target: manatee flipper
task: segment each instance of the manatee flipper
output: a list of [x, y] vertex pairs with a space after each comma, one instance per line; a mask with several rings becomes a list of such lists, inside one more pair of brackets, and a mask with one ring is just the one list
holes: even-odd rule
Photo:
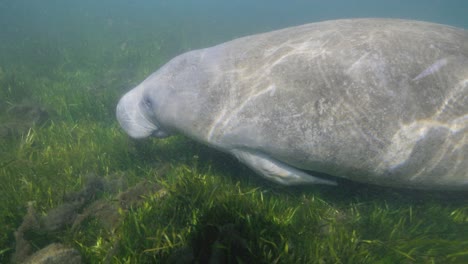
[[243, 163], [262, 176], [277, 183], [285, 185], [315, 184], [336, 185], [338, 184], [334, 181], [312, 176], [304, 172], [275, 159], [261, 152], [235, 149], [230, 152]]

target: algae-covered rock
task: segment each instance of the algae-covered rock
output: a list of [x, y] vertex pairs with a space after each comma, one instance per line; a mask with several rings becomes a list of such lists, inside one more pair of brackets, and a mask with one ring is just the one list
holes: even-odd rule
[[65, 263], [70, 264], [79, 264], [83, 262], [81, 256], [77, 250], [63, 245], [59, 243], [54, 243], [40, 250], [35, 253], [30, 257], [23, 262], [25, 264], [61, 264]]
[[[77, 250], [55, 243], [49, 244], [53, 241], [56, 234], [69, 228], [74, 231], [87, 227], [82, 223], [92, 219], [100, 223], [107, 231], [111, 232], [117, 228], [123, 219], [123, 215], [118, 212], [124, 212], [143, 202], [145, 196], [156, 194], [160, 197], [165, 196], [165, 190], [158, 184], [144, 181], [129, 188], [122, 183], [120, 178], [110, 181], [95, 175], [90, 175], [84, 188], [76, 192], [65, 194], [63, 203], [57, 207], [50, 210], [41, 216], [35, 211], [34, 202], [28, 203], [28, 210], [15, 234], [16, 246], [12, 258], [12, 263], [82, 263]], [[103, 191], [117, 198], [110, 200], [101, 197]], [[111, 251], [108, 256], [109, 260], [115, 252]], [[45, 246], [41, 250], [34, 252], [35, 248], [39, 248]]]
[[28, 132], [28, 130], [36, 125], [42, 125], [49, 120], [49, 114], [47, 110], [43, 107], [35, 103], [27, 101], [11, 104], [0, 100], [0, 120], [2, 121], [0, 125], [0, 138], [15, 137]]

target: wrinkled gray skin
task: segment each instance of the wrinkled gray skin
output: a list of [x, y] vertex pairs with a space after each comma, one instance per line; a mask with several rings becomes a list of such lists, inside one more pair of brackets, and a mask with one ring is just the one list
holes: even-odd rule
[[378, 19], [356, 19], [314, 23], [241, 38], [209, 48], [188, 52], [173, 59], [122, 98], [117, 107], [117, 117], [122, 127], [131, 137], [142, 138], [150, 136], [164, 137], [176, 133], [181, 133], [195, 140], [232, 154], [259, 174], [271, 180], [287, 185], [311, 183], [335, 184], [334, 177], [324, 178], [313, 176], [317, 172], [361, 182], [396, 187], [447, 190], [468, 190], [468, 34], [465, 30], [437, 24], [404, 20]]

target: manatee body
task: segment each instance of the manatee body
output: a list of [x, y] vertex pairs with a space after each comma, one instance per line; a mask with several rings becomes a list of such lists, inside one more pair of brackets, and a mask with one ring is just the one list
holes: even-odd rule
[[[173, 59], [122, 97], [117, 107], [117, 118], [122, 127], [131, 137], [140, 138], [150, 136], [165, 137], [175, 133], [181, 133], [193, 139], [233, 155], [259, 174], [269, 179], [285, 185], [312, 183], [335, 184], [335, 177], [379, 185], [408, 188], [450, 190], [468, 190], [468, 31], [461, 29], [432, 23], [404, 20], [382, 19], [353, 19], [314, 23], [241, 38], [209, 48], [187, 52]], [[315, 171], [333, 177], [314, 176]]]

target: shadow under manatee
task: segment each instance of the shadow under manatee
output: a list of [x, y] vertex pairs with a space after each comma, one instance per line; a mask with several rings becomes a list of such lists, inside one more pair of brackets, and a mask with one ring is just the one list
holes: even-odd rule
[[[331, 201], [341, 201], [345, 200], [356, 201], [371, 201], [390, 202], [395, 204], [408, 205], [416, 205], [431, 202], [435, 202], [442, 205], [459, 206], [464, 206], [468, 201], [467, 191], [447, 191], [433, 190], [413, 189], [389, 187], [357, 182], [344, 179], [337, 179], [338, 186], [330, 186], [322, 187], [317, 190], [323, 197]], [[298, 186], [293, 188], [300, 192], [307, 192], [307, 186]]]

